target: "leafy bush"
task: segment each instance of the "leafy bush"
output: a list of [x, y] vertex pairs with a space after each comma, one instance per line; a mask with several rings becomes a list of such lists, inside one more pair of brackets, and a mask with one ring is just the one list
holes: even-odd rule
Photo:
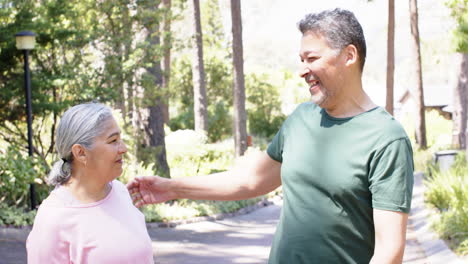
[[457, 252], [463, 255], [468, 255], [468, 164], [466, 161], [464, 153], [460, 152], [457, 156], [456, 160], [452, 168], [445, 172], [440, 172], [437, 167], [431, 167], [431, 176], [426, 179], [425, 184], [427, 188], [425, 195], [426, 202], [437, 208], [440, 213], [433, 223], [435, 229], [441, 237], [450, 241], [450, 245]]
[[240, 209], [258, 202], [262, 198], [253, 198], [253, 199], [234, 201], [196, 201], [184, 199], [178, 200], [171, 203], [166, 203], [146, 206], [143, 210], [147, 222], [164, 222], [173, 220], [186, 219], [201, 216], [206, 216], [221, 213], [225, 213], [234, 212]]
[[[232, 90], [231, 69], [230, 65], [220, 58], [213, 56], [206, 59], [205, 63], [208, 121], [208, 138], [210, 142], [215, 142], [226, 138], [232, 134], [232, 119], [230, 113], [232, 102]], [[169, 126], [172, 131], [183, 129], [194, 129], [193, 94], [192, 67], [189, 57], [184, 57], [174, 62], [171, 78], [173, 89], [179, 92], [172, 95], [171, 105], [173, 106], [173, 116], [169, 122]]]
[[230, 107], [225, 104], [226, 103], [222, 101], [208, 107], [208, 116], [209, 114], [208, 123], [208, 135], [209, 142], [216, 142], [220, 140], [224, 140], [232, 135], [232, 119], [231, 115], [229, 111]]
[[206, 135], [192, 130], [178, 130], [166, 136], [167, 154], [169, 166], [171, 167], [171, 173], [173, 178], [200, 175], [204, 175], [226, 170], [231, 165], [234, 158], [232, 141], [226, 141], [214, 144], [207, 144], [208, 139]]
[[271, 139], [279, 129], [286, 117], [281, 111], [281, 102], [280, 102], [278, 89], [270, 83], [267, 82], [268, 78], [266, 74], [259, 76], [255, 74], [250, 74], [246, 79], [247, 108], [248, 120], [248, 127], [251, 134], [262, 136]]
[[0, 204], [0, 226], [15, 226], [15, 227], [32, 225], [34, 221], [35, 215], [36, 217], [36, 212], [35, 210], [29, 211], [24, 208], [11, 207], [7, 206], [4, 204]]
[[14, 146], [9, 146], [4, 155], [0, 156], [0, 203], [7, 206], [26, 207], [28, 203], [29, 192], [31, 183], [36, 183], [36, 192], [39, 204], [47, 195], [49, 190], [44, 181], [46, 173], [47, 167], [40, 159], [34, 156], [31, 158], [27, 156]]

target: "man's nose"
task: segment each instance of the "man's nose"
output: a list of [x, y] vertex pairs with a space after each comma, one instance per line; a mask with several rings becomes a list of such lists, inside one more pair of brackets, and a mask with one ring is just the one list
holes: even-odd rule
[[305, 78], [310, 72], [310, 71], [307, 66], [303, 63], [302, 63], [300, 67], [299, 74], [299, 75], [301, 78]]

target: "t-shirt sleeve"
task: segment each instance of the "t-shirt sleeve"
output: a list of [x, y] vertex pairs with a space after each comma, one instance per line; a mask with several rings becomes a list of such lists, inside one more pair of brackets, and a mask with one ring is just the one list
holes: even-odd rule
[[411, 207], [411, 201], [413, 185], [413, 157], [411, 144], [407, 138], [401, 138], [390, 143], [379, 151], [374, 158], [370, 166], [369, 187], [372, 194], [372, 208], [378, 209], [408, 213]]
[[119, 192], [119, 196], [123, 197], [129, 202], [132, 204], [132, 200], [129, 192], [125, 185], [121, 182], [117, 180], [112, 181], [113, 187], [118, 194]]
[[70, 260], [67, 243], [61, 239], [60, 233], [61, 233], [60, 221], [55, 216], [54, 208], [40, 208], [36, 216], [33, 227], [26, 241], [27, 257], [27, 263], [33, 264], [38, 263], [69, 263]]
[[277, 133], [269, 145], [267, 149], [267, 154], [274, 160], [280, 162], [282, 162], [283, 144], [283, 128], [284, 130], [283, 126]]

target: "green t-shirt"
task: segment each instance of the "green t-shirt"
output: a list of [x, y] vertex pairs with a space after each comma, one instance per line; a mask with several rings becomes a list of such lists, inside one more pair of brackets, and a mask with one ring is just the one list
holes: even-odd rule
[[269, 264], [330, 263], [369, 263], [374, 251], [374, 239], [373, 208], [408, 213], [410, 209], [413, 183], [413, 164], [411, 144], [405, 132], [399, 123], [380, 106], [351, 118], [335, 118], [328, 115], [325, 110], [312, 103], [303, 103], [287, 118], [266, 151], [271, 158], [282, 163], [281, 174], [284, 201], [281, 215], [270, 254]]

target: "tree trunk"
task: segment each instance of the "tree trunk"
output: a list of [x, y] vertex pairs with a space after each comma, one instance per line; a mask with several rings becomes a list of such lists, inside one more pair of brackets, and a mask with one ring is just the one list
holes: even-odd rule
[[468, 53], [461, 53], [461, 58], [460, 71], [458, 77], [458, 82], [456, 87], [454, 91], [454, 98], [453, 121], [453, 134], [452, 143], [456, 148], [463, 149], [467, 148], [467, 121], [468, 115], [467, 111], [468, 97]]
[[195, 54], [192, 65], [192, 70], [194, 93], [194, 121], [195, 131], [202, 131], [207, 132], [208, 130], [207, 103], [205, 73], [203, 57], [203, 45], [201, 23], [200, 9], [200, 5], [199, 0], [193, 0], [195, 32]]
[[[150, 44], [146, 57], [147, 61], [146, 65], [150, 65], [146, 69], [148, 76], [143, 78], [154, 82], [146, 81], [142, 81], [144, 92], [143, 90], [144, 97], [141, 101], [141, 112], [140, 116], [143, 129], [146, 135], [143, 138], [142, 145], [137, 147], [141, 148], [140, 154], [146, 164], [151, 162], [155, 162], [155, 171], [159, 176], [170, 177], [170, 172], [166, 156], [165, 140], [164, 123], [162, 105], [162, 98], [165, 92], [161, 90], [162, 84], [162, 78], [161, 59], [157, 52], [160, 45], [159, 26], [156, 19], [150, 17], [146, 22], [145, 27], [147, 31], [147, 39]], [[152, 4], [146, 9], [151, 9], [156, 15], [157, 5]]]
[[387, 50], [387, 68], [386, 91], [386, 108], [387, 112], [393, 115], [394, 107], [394, 47], [395, 25], [395, 4], [394, 0], [388, 0], [388, 27]]
[[[163, 72], [162, 87], [166, 94], [169, 94], [170, 86], [170, 77], [171, 71], [170, 67], [171, 61], [172, 36], [171, 29], [172, 16], [171, 9], [171, 0], [163, 0], [163, 5], [166, 11], [165, 10], [163, 21], [163, 47], [164, 51], [163, 64]], [[169, 114], [169, 100], [167, 96], [165, 96], [163, 101], [161, 105], [164, 119], [164, 123], [168, 124], [170, 119]]]
[[234, 86], [233, 90], [234, 96], [234, 130], [235, 152], [236, 156], [242, 156], [245, 152], [247, 148], [246, 114], [245, 105], [245, 89], [243, 65], [243, 54], [242, 33], [241, 2], [238, 0], [231, 0], [232, 31], [233, 37], [233, 54]]
[[422, 150], [427, 148], [426, 132], [425, 119], [425, 112], [424, 97], [422, 75], [422, 71], [420, 49], [420, 42], [418, 24], [418, 15], [417, 0], [409, 0], [410, 8], [410, 20], [411, 30], [414, 61], [415, 69], [414, 76], [416, 76], [416, 87], [412, 90], [414, 90], [413, 97], [415, 101], [416, 112], [415, 121], [416, 119], [415, 130], [416, 142]]
[[[122, 89], [123, 87], [122, 95], [124, 98], [125, 102], [123, 106], [125, 110], [122, 113], [125, 125], [129, 125], [132, 119], [133, 109], [133, 99], [132, 94], [133, 80], [133, 76], [132, 72], [127, 70], [123, 70], [122, 75]], [[124, 8], [122, 17], [123, 19], [122, 23], [124, 28], [123, 33], [122, 39], [123, 59], [122, 64], [126, 63], [130, 58], [130, 54], [132, 50], [132, 38], [130, 37], [133, 33], [132, 32], [132, 24], [130, 17], [130, 11], [127, 5]]]

